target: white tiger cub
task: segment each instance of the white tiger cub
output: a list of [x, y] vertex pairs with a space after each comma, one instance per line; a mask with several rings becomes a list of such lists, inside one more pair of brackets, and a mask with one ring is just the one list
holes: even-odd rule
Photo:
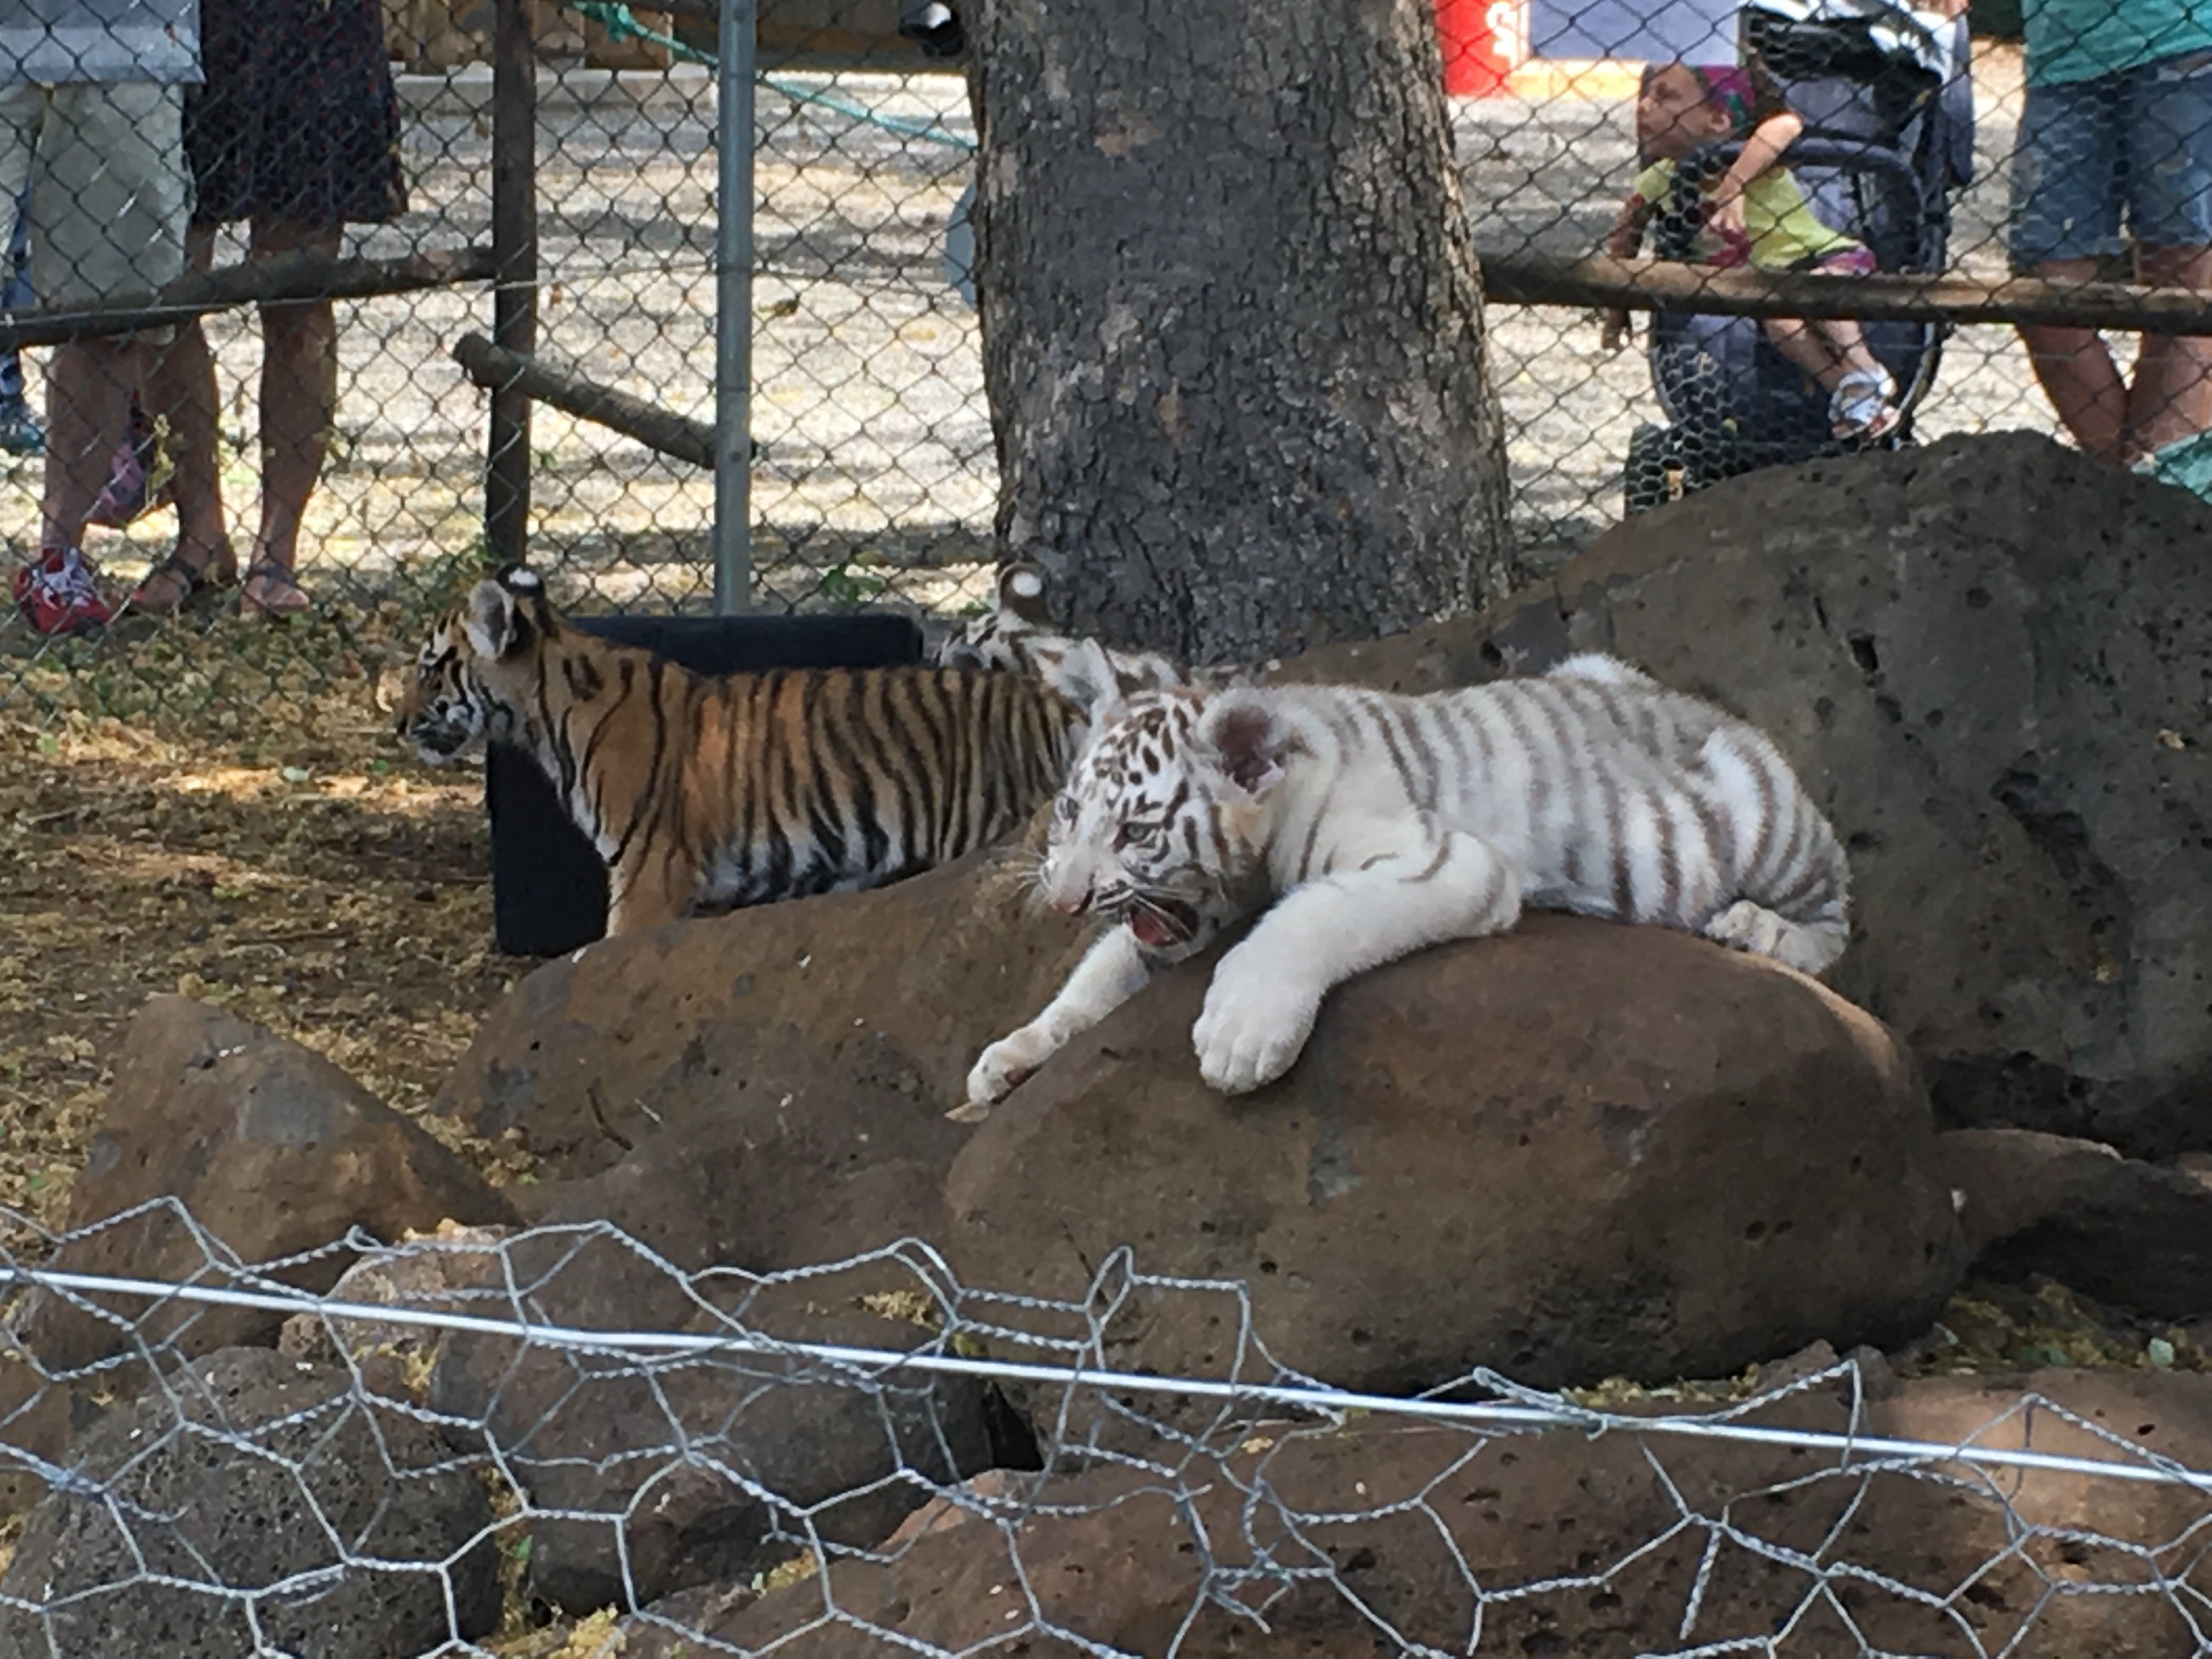
[[1094, 710], [1093, 736], [1058, 796], [1039, 884], [1056, 908], [1115, 921], [1037, 1018], [985, 1050], [969, 1075], [967, 1118], [980, 1116], [1066, 1042], [1140, 989], [1154, 966], [1196, 953], [1226, 925], [1265, 908], [1258, 925], [1218, 963], [1193, 1035], [1203, 1079], [1228, 1094], [1256, 1089], [1284, 1073], [1300, 1054], [1327, 991], [1352, 975], [1425, 946], [1510, 929], [1525, 905], [1679, 927], [1818, 975], [1846, 945], [1848, 867], [1840, 842], [1772, 743], [1754, 727], [1609, 657], [1572, 657], [1546, 674], [1421, 697], [1327, 686], [1155, 692]]
[[937, 666], [1014, 672], [1031, 675], [1085, 708], [1104, 696], [1124, 701], [1142, 692], [1180, 686], [1213, 690], [1251, 683], [1279, 665], [1273, 661], [1194, 668], [1162, 653], [1122, 650], [1060, 631], [1049, 613], [1045, 572], [1035, 563], [1017, 561], [1000, 568], [988, 610], [943, 641], [933, 657]]

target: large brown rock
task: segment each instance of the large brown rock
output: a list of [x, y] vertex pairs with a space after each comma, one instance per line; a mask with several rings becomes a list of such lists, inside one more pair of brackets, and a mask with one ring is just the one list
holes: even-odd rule
[[[2212, 1501], [2185, 1487], [2046, 1470], [1978, 1472], [1962, 1462], [1703, 1441], [1653, 1431], [1496, 1433], [1365, 1424], [1350, 1430], [1263, 1426], [1224, 1456], [1161, 1448], [1159, 1465], [1022, 1482], [994, 1516], [927, 1531], [890, 1561], [847, 1561], [819, 1575], [758, 1600], [696, 1598], [624, 1627], [627, 1659], [674, 1659], [708, 1636], [738, 1649], [812, 1659], [1006, 1646], [1032, 1656], [1110, 1650], [1209, 1659], [1263, 1654], [1352, 1659], [1398, 1650], [1613, 1659], [1654, 1652], [1754, 1650], [1802, 1659], [1865, 1651], [2145, 1659], [2198, 1650], [2196, 1619], [2212, 1576], [2196, 1546]], [[2140, 1470], [2145, 1460], [2102, 1436], [2119, 1437], [2191, 1468], [2212, 1467], [2212, 1379], [2052, 1371], [2015, 1380], [1921, 1380], [1874, 1404], [1858, 1427], [1875, 1435], [2094, 1458]], [[1851, 1423], [1844, 1404], [1826, 1394], [1763, 1410], [1753, 1420], [1840, 1435]], [[2021, 1401], [2022, 1387], [2058, 1401], [2091, 1429]]]
[[[916, 1118], [934, 1118], [956, 1103], [974, 1055], [1044, 1000], [1081, 951], [1079, 936], [1036, 922], [1006, 854], [978, 854], [882, 890], [762, 907], [605, 940], [538, 970], [491, 1011], [434, 1105], [489, 1137], [514, 1130], [550, 1176], [575, 1178], [606, 1170], [659, 1128], [743, 1114], [757, 1136], [817, 1135], [809, 1121], [854, 1095], [906, 1101]], [[817, 1151], [834, 1164], [879, 1160], [882, 1147], [851, 1139]]]
[[[1252, 1330], [1274, 1361], [1341, 1386], [1389, 1391], [1431, 1388], [1484, 1365], [1530, 1384], [1727, 1373], [1825, 1336], [1839, 1346], [1904, 1339], [1924, 1328], [1955, 1284], [1962, 1259], [1950, 1195], [1935, 1174], [1929, 1107], [1907, 1059], [1876, 1023], [1806, 977], [1668, 930], [1535, 915], [1513, 936], [1440, 947], [1364, 975], [1333, 994], [1307, 1051], [1285, 1080], [1245, 1100], [1228, 1102], [1200, 1082], [1188, 1037], [1206, 988], [1205, 963], [1170, 973], [1054, 1058], [980, 1127], [949, 1178], [947, 1252], [969, 1285], [1076, 1302], [1119, 1246], [1130, 1246], [1139, 1273], [1243, 1282]], [[1267, 1375], [1267, 1364], [1241, 1347], [1241, 1307], [1229, 1291], [1132, 1296], [1104, 1328], [1106, 1364], [1179, 1376]]]
[[[387, 1243], [448, 1219], [465, 1224], [513, 1224], [518, 1219], [506, 1199], [459, 1158], [318, 1054], [213, 1006], [179, 996], [152, 996], [130, 1027], [100, 1126], [71, 1193], [70, 1228], [98, 1228], [63, 1247], [53, 1264], [76, 1272], [180, 1279], [205, 1276], [211, 1261], [261, 1262], [325, 1248], [358, 1227]], [[179, 1307], [141, 1322], [142, 1334], [167, 1336], [189, 1318], [185, 1352], [273, 1340], [280, 1319], [273, 1311]], [[112, 1333], [91, 1325], [52, 1323], [35, 1346], [55, 1364], [80, 1364], [112, 1346]], [[308, 1290], [328, 1291], [351, 1258], [331, 1251], [278, 1275]], [[173, 1199], [198, 1228], [196, 1231], [167, 1204], [124, 1222], [100, 1225], [142, 1205]]]
[[1477, 617], [1371, 644], [1325, 647], [1285, 665], [1281, 678], [1349, 680], [1421, 691], [1546, 667], [1573, 649], [1614, 650], [1668, 683], [1712, 695], [1772, 732], [1847, 841], [1854, 873], [1854, 939], [1831, 982], [1896, 1029], [1920, 1054], [1939, 1110], [1954, 1126], [2008, 1124], [2103, 1139], [2145, 1158], [2212, 1141], [2212, 816], [2204, 663], [2212, 659], [2212, 507], [2185, 491], [2106, 471], [2042, 438], [2006, 434], [1759, 472], [1621, 525], [1544, 583]]
[[[580, 1613], [749, 1572], [811, 1535], [862, 1547], [881, 1540], [939, 1483], [986, 1467], [1004, 1452], [986, 1384], [975, 1378], [896, 1373], [879, 1379], [777, 1351], [638, 1358], [456, 1331], [439, 1343], [428, 1396], [433, 1408], [465, 1425], [456, 1444], [500, 1456], [538, 1508], [570, 1512], [534, 1524], [529, 1574], [534, 1595]], [[901, 1258], [867, 1259], [838, 1270], [837, 1259], [934, 1227], [942, 1176], [963, 1133], [896, 1091], [850, 1093], [795, 1109], [763, 1090], [737, 1097], [720, 1115], [669, 1126], [601, 1174], [568, 1184], [532, 1232], [504, 1243], [504, 1267], [533, 1318], [573, 1329], [684, 1332], [902, 1350], [931, 1340], [914, 1321], [937, 1308], [927, 1274]]]
[[[174, 995], [150, 997], [128, 1030], [104, 1115], [71, 1196], [69, 1239], [46, 1265], [64, 1272], [221, 1285], [241, 1266], [292, 1259], [270, 1275], [308, 1291], [328, 1291], [353, 1256], [341, 1243], [356, 1226], [388, 1243], [444, 1222], [514, 1224], [508, 1202], [463, 1162], [319, 1054], [210, 1006]], [[170, 1358], [275, 1341], [282, 1316], [268, 1310], [100, 1295], [68, 1299], [40, 1291], [9, 1317], [7, 1334], [35, 1357], [39, 1369], [16, 1360], [0, 1370], [0, 1413], [10, 1413], [9, 1441], [46, 1456], [92, 1420], [106, 1401], [133, 1395], [153, 1377], [142, 1352]], [[0, 1484], [0, 1506], [19, 1506], [37, 1495], [38, 1486], [14, 1475]], [[58, 1383], [47, 1378], [92, 1367], [103, 1368]]]

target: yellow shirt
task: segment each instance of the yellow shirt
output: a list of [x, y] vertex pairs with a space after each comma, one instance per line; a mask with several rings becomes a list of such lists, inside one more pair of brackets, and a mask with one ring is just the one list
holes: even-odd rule
[[[1696, 241], [1696, 262], [1726, 266], [1750, 264], [1764, 270], [1794, 270], [1839, 252], [1860, 246], [1856, 240], [1826, 226], [1814, 214], [1796, 179], [1787, 170], [1777, 167], [1759, 175], [1745, 189], [1742, 198], [1748, 248], [1702, 228]], [[1656, 210], [1664, 211], [1670, 200], [1678, 163], [1662, 159], [1645, 169], [1636, 180], [1635, 196]]]

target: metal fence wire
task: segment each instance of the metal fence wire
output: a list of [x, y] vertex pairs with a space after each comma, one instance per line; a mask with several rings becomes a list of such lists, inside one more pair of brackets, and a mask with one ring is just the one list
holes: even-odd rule
[[[942, 617], [981, 599], [997, 485], [965, 233], [975, 155], [957, 0], [728, 0], [636, 11], [605, 0], [33, 0], [0, 23], [0, 179], [20, 255], [0, 333], [21, 373], [0, 379], [0, 519], [18, 601], [0, 627], [0, 687], [61, 699], [90, 664], [110, 700], [134, 683], [168, 706], [256, 690], [253, 678], [346, 676], [483, 562], [526, 549], [568, 601], [592, 608], [902, 606]], [[1491, 368], [1507, 415], [1517, 538], [1538, 568], [1633, 510], [1757, 465], [1964, 431], [2033, 427], [2188, 483], [2211, 469], [2191, 438], [2212, 422], [2199, 343], [2180, 333], [2212, 271], [2212, 16], [2203, 5], [2039, 0], [2020, 18], [1959, 0], [1440, 0], [1438, 56], [1492, 301]], [[718, 215], [717, 75], [752, 93], [750, 133], [734, 133], [750, 224]], [[749, 397], [716, 434], [716, 374], [750, 348]], [[239, 641], [233, 617], [307, 607], [280, 643]], [[1639, 331], [1621, 346], [1603, 313], [1632, 304]], [[718, 596], [715, 459], [726, 471]], [[723, 38], [753, 49], [718, 71]], [[2018, 326], [2033, 326], [2048, 396]]]
[[[357, 1236], [277, 1263], [244, 1264], [167, 1200], [42, 1243], [39, 1267], [9, 1257], [0, 1472], [44, 1490], [0, 1578], [0, 1652], [627, 1656], [759, 1652], [1224, 1652], [1256, 1641], [1408, 1654], [2212, 1651], [2212, 1603], [2203, 1574], [2212, 1475], [2151, 1446], [2153, 1407], [2111, 1413], [1929, 1378], [1918, 1415], [1899, 1414], [1883, 1368], [1855, 1359], [1691, 1401], [1540, 1393], [1483, 1370], [1414, 1398], [1346, 1393], [1285, 1368], [1266, 1351], [1242, 1285], [1153, 1277], [1119, 1252], [1079, 1302], [1004, 1296], [968, 1285], [918, 1242], [789, 1273], [684, 1269], [606, 1224], [441, 1231], [392, 1247]], [[1217, 1373], [1170, 1377], [1116, 1370], [1116, 1342], [1132, 1323], [1212, 1312], [1226, 1338]], [[74, 1253], [160, 1237], [170, 1273], [137, 1279], [63, 1270]], [[38, 1454], [33, 1425], [59, 1413], [88, 1425], [65, 1454]], [[257, 1320], [283, 1331], [276, 1347], [228, 1346]]]

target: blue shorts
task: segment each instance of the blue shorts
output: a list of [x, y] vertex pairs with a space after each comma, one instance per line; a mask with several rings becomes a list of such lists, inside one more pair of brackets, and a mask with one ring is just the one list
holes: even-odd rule
[[2212, 52], [2193, 52], [2087, 81], [2028, 88], [2015, 152], [2010, 252], [2014, 270], [2023, 272], [2046, 262], [2108, 258], [2124, 251], [2123, 216], [2138, 246], [2164, 250], [2212, 246]]

